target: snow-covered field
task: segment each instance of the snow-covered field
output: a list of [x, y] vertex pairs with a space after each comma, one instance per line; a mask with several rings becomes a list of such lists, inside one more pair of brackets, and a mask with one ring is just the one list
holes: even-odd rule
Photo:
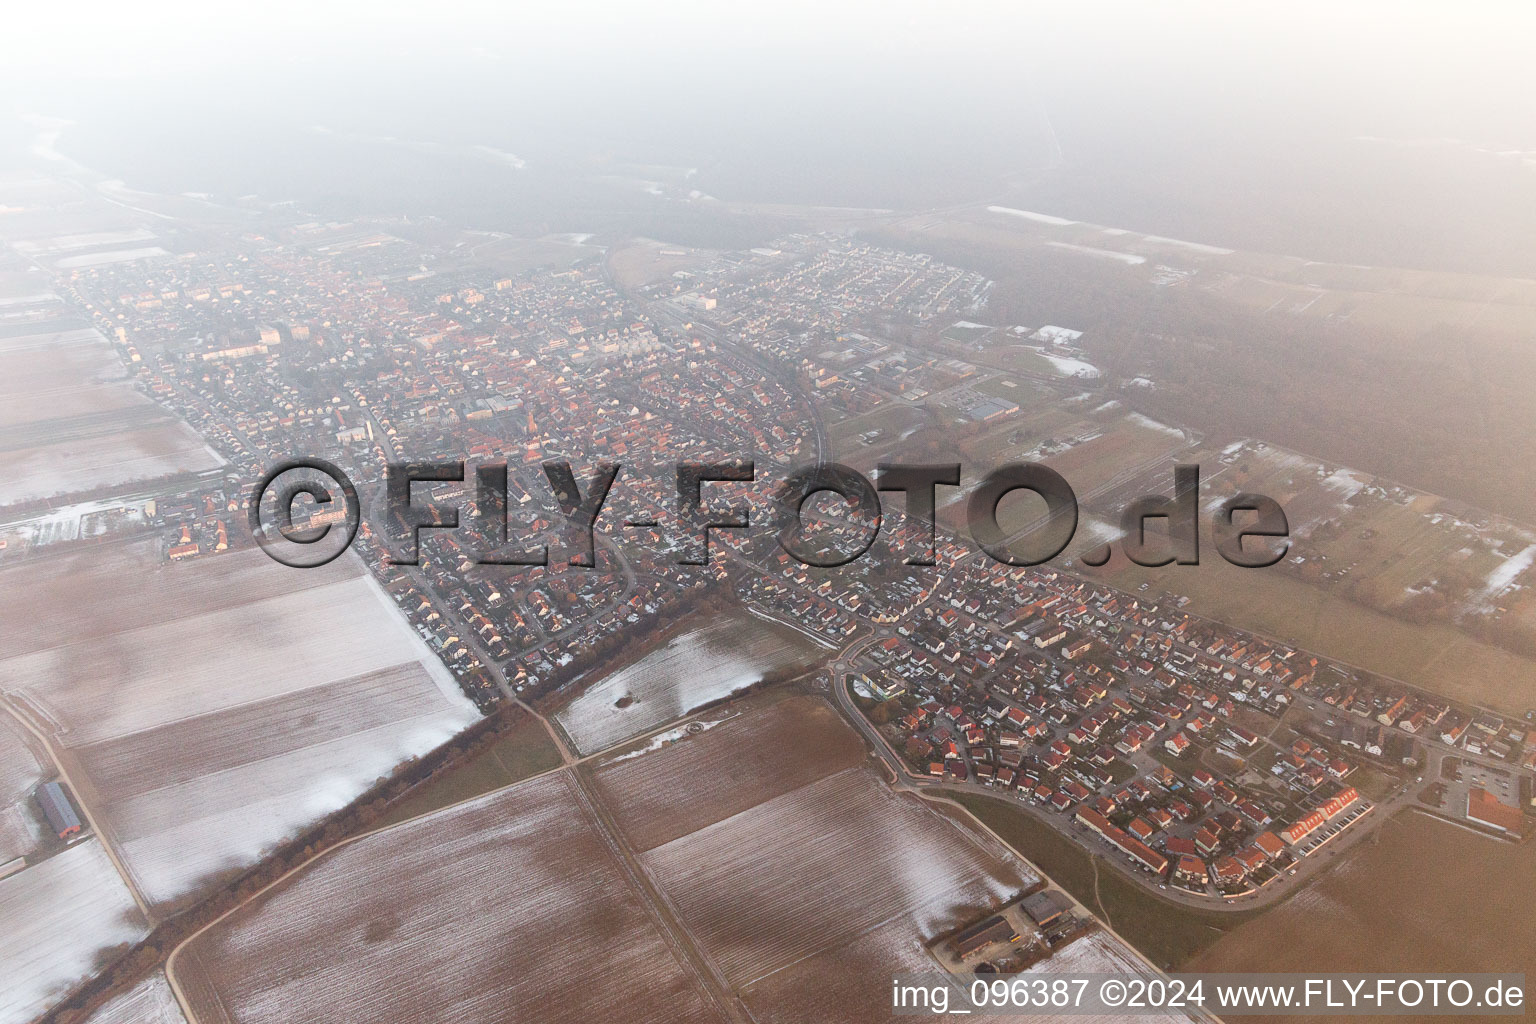
[[612, 758], [613, 762], [633, 759], [658, 750], [721, 724], [722, 719], [707, 720], [697, 720], [651, 735], [643, 747], [616, 755]]
[[1120, 972], [1137, 973], [1148, 969], [1145, 961], [1121, 940], [1108, 932], [1097, 931], [1075, 941], [1025, 972], [1046, 974], [1065, 973]]
[[[1101, 234], [1112, 237], [1119, 237], [1138, 234], [1128, 229], [1096, 225], [1052, 215], [1003, 206], [992, 205], [985, 208], [988, 212], [1022, 219], [1040, 224], [1057, 227], [1068, 227], [1081, 224], [1087, 227], [1097, 228]], [[1233, 255], [1235, 250], [1212, 245], [1150, 234], [1139, 234], [1140, 242], [1166, 247], [1172, 247], [1206, 255]], [[1097, 253], [1104, 251], [1069, 245], [1068, 248], [1078, 248]]]
[[[1035, 881], [1037, 873], [991, 838], [890, 787], [865, 763], [863, 744], [823, 698], [794, 697], [719, 722], [653, 751], [602, 762], [585, 790], [570, 768], [389, 828], [331, 853], [291, 882], [212, 928], [178, 956], [173, 969], [199, 1018], [236, 1024], [281, 1019], [369, 1022], [497, 1019], [667, 1021], [720, 1019], [677, 948], [656, 925], [659, 904], [706, 971], [741, 998], [756, 1021], [842, 1023], [886, 1018], [892, 973], [938, 971], [924, 944], [990, 911]], [[1135, 955], [1108, 936], [1092, 936], [1038, 971], [1139, 968]], [[628, 848], [655, 897], [643, 891], [618, 852]]]
[[[556, 715], [557, 721], [584, 754], [601, 750], [663, 724], [705, 704], [752, 685], [772, 669], [791, 664], [815, 648], [788, 629], [777, 629], [756, 619], [731, 618], [687, 630], [628, 667], [595, 684]], [[625, 696], [631, 699], [623, 708], [616, 705]]]
[[896, 794], [861, 764], [762, 803], [643, 854], [642, 862], [668, 895], [687, 928], [730, 982], [743, 986], [807, 957], [845, 944], [893, 915], [910, 914], [925, 938], [955, 922], [959, 911], [998, 904], [1035, 880], [1029, 868], [995, 849], [985, 849], [956, 825], [913, 798]]
[[[1369, 486], [1368, 478], [1358, 471], [1343, 467], [1335, 467], [1305, 455], [1259, 442], [1241, 441], [1227, 445], [1223, 450], [1223, 463], [1231, 462], [1233, 456], [1241, 455], [1244, 463], [1254, 468], [1253, 486], [1281, 501], [1288, 518], [1292, 535], [1305, 538], [1321, 523], [1348, 515], [1350, 511], [1350, 500]], [[1207, 511], [1214, 511], [1225, 499], [1214, 491], [1204, 504]]]
[[283, 889], [241, 911], [198, 939], [175, 963], [176, 978], [194, 994], [197, 1019], [235, 1022], [316, 1021], [386, 1024], [390, 1022], [523, 1020], [649, 1024], [722, 1020], [663, 936], [567, 772], [548, 775], [374, 835], [337, 851]]
[[1155, 235], [1143, 235], [1143, 241], [1181, 248], [1209, 255], [1233, 255], [1235, 250], [1207, 244]]
[[[648, 850], [747, 810], [761, 802], [792, 791], [865, 760], [864, 746], [824, 699], [797, 696], [720, 723], [704, 732], [683, 736], [674, 743], [639, 756], [621, 755], [604, 762], [593, 774], [598, 790], [630, 845], [638, 851]], [[675, 787], [678, 779], [688, 779], [687, 799], [680, 799]]]
[[158, 246], [131, 249], [106, 251], [63, 258], [56, 261], [55, 266], [61, 269], [72, 269], [134, 261], [170, 255], [168, 251]]
[[136, 941], [148, 930], [128, 891], [98, 841], [91, 838], [0, 881], [0, 1019], [0, 1024], [25, 1024], [91, 972], [100, 952], [116, 945]]
[[1183, 431], [1158, 421], [1139, 413], [1132, 412], [1126, 415], [1126, 420], [1146, 429], [1180, 438], [1184, 436]]
[[1041, 352], [1041, 356], [1050, 363], [1056, 372], [1066, 377], [1096, 378], [1102, 375], [1102, 371], [1092, 364], [1080, 359]]
[[152, 240], [156, 236], [146, 228], [135, 228], [119, 231], [103, 231], [61, 236], [13, 243], [13, 247], [20, 252], [31, 254], [54, 252], [63, 252], [76, 249], [125, 244]]
[[222, 460], [185, 424], [133, 388], [114, 350], [97, 330], [79, 328], [68, 320], [42, 324], [32, 333], [0, 337], [0, 426], [5, 427], [8, 443], [0, 453], [0, 505], [220, 467]]
[[185, 1024], [185, 1018], [163, 974], [156, 973], [129, 991], [110, 1000], [87, 1018], [87, 1024]]
[[6, 712], [0, 712], [0, 866], [30, 853], [41, 838], [41, 829], [32, 805], [33, 792], [46, 776], [45, 752], [37, 749], [36, 740]]
[[[754, 1021], [764, 1024], [856, 1024], [890, 1019], [890, 978], [900, 974], [939, 975], [939, 964], [927, 951], [917, 917], [910, 913], [897, 915], [845, 943], [804, 958], [747, 986], [742, 994]], [[972, 1014], [967, 1021], [978, 1019]]]
[[1473, 599], [1474, 606], [1487, 608], [1522, 575], [1528, 571], [1536, 561], [1536, 544], [1531, 544], [1501, 563], [1487, 576], [1482, 592]]
[[343, 805], [401, 761], [443, 742], [478, 716], [452, 678], [362, 566], [350, 556], [320, 570], [288, 570], [254, 550], [174, 565], [159, 563], [151, 546], [118, 555], [37, 560], [0, 576], [5, 592], [33, 596], [28, 626], [0, 640], [0, 689], [55, 735], [79, 769], [80, 798], [95, 812], [108, 841], [116, 844], [146, 900], [163, 904], [195, 890], [210, 874], [247, 864], [298, 828]]
[[1052, 241], [1045, 243], [1049, 246], [1079, 253], [1099, 258], [1112, 260], [1124, 263], [1128, 265], [1140, 265], [1147, 262], [1146, 257], [1134, 254], [1057, 241]]
[[[1112, 934], [1099, 931], [1076, 940], [1047, 959], [1026, 970], [1024, 974], [1045, 975], [1075, 975], [1108, 973], [1123, 974], [1150, 974], [1153, 970], [1130, 947]], [[1131, 1024], [1138, 1021], [1145, 1021], [1148, 1017], [1125, 1014], [1090, 1014], [1084, 1013], [1058, 1019], [1085, 1024]], [[1172, 1010], [1158, 1016], [1163, 1020], [1199, 1020], [1206, 1019], [1197, 1013], [1182, 1015]]]
[[[890, 1018], [890, 978], [904, 973], [938, 977], [941, 969], [925, 947], [912, 915], [902, 915], [880, 924], [842, 946], [821, 952], [762, 979], [747, 989], [743, 997], [758, 1024], [856, 1024]], [[1077, 940], [1053, 957], [1032, 967], [1027, 973], [1046, 976], [1085, 972], [1139, 973], [1146, 968], [1130, 949], [1107, 933], [1097, 932]], [[1095, 1015], [989, 1015], [972, 1013], [965, 1019], [972, 1023], [1018, 1024], [1022, 1020], [1128, 1024], [1146, 1017]], [[950, 1005], [962, 1006], [957, 993]], [[1170, 1014], [1162, 1020], [1180, 1020]]]
[[1106, 544], [1116, 543], [1125, 535], [1119, 525], [1091, 515], [1085, 515], [1080, 519], [1078, 527], [1067, 550], [1067, 558], [1076, 558], [1094, 551]]
[[41, 305], [59, 302], [57, 295], [50, 291], [38, 291], [9, 294], [0, 294], [0, 307]]
[[1046, 214], [1013, 208], [993, 205], [987, 207], [988, 212], [1010, 216], [1052, 226], [1070, 226], [1080, 222]]

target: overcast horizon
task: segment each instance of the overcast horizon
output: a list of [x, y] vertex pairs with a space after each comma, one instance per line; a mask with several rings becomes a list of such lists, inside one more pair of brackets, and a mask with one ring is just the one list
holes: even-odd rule
[[[1536, 227], [1536, 74], [1527, 58], [1536, 13], [1497, 3], [1453, 11], [1421, 4], [1290, 5], [1281, 13], [1203, 4], [1092, 4], [1071, 10], [972, 4], [939, 14], [920, 5], [733, 9], [725, 16], [705, 5], [588, 5], [586, 18], [544, 9], [449, 3], [423, 19], [395, 6], [343, 6], [310, 13], [285, 5], [250, 16], [180, 4], [98, 12], [80, 33], [48, 12], [31, 12], [34, 28], [1, 44], [15, 114], [67, 118], [59, 150], [104, 175], [145, 190], [288, 199], [344, 214], [436, 213], [469, 228], [602, 230], [610, 208], [644, 209], [648, 167], [685, 174], [689, 188], [722, 200], [918, 209], [995, 199], [1066, 217], [1226, 246], [1333, 260], [1536, 277], [1536, 258], [1522, 242]], [[387, 147], [399, 165], [380, 181], [353, 185]], [[428, 183], [444, 173], [458, 182], [452, 197]]]

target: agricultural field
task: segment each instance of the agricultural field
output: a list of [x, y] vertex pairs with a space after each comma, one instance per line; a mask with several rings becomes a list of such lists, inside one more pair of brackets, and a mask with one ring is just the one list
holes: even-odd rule
[[[804, 958], [848, 942], [894, 915], [912, 914], [923, 937], [933, 937], [1006, 900], [1035, 880], [1033, 874], [999, 847], [988, 848], [911, 797], [894, 793], [866, 766], [857, 766], [821, 779], [646, 852], [640, 861], [675, 905], [686, 928], [733, 987], [746, 986]], [[743, 892], [742, 879], [753, 880]]]
[[594, 684], [557, 714], [555, 720], [584, 754], [602, 750], [682, 716], [694, 709], [757, 683], [766, 673], [820, 656], [822, 650], [802, 634], [738, 612], [686, 630], [632, 664]]
[[135, 228], [126, 230], [90, 232], [14, 242], [13, 246], [17, 251], [29, 255], [43, 255], [68, 252], [92, 248], [152, 242], [156, 236], [148, 228]]
[[380, 817], [380, 824], [394, 824], [495, 791], [535, 775], [560, 767], [562, 763], [561, 753], [542, 722], [529, 714], [511, 727], [503, 737], [483, 752], [451, 771], [439, 773], [418, 786]]
[[[860, 1024], [889, 1016], [890, 978], [901, 973], [934, 975], [936, 963], [922, 943], [912, 937], [918, 933], [915, 916], [907, 913], [883, 923], [838, 948], [829, 949], [769, 975], [749, 988], [744, 996], [755, 1020], [765, 1024]], [[1129, 973], [1145, 970], [1145, 964], [1132, 950], [1106, 932], [1096, 932], [1078, 939], [1049, 958], [1028, 969], [1025, 973], [1043, 975], [1104, 972]], [[1081, 1013], [1068, 1016], [1034, 1015], [1032, 1019], [1107, 1024], [1112, 1021], [1131, 1022], [1142, 1018]], [[968, 1020], [1005, 1022], [1021, 1020], [1018, 1016], [971, 1014]]]
[[[617, 756], [593, 772], [599, 797], [697, 948], [733, 988], [753, 1019], [769, 1023], [881, 1020], [888, 1012], [891, 974], [937, 970], [926, 943], [977, 918], [1040, 877], [1035, 869], [965, 819], [944, 814], [911, 795], [895, 793], [863, 762], [863, 744], [820, 697], [794, 697], [682, 737], [654, 752]], [[1114, 970], [1141, 961], [1132, 950], [1108, 934], [1083, 938], [1037, 970]], [[689, 801], [669, 799], [681, 779], [688, 779]]]
[[[825, 700], [794, 696], [751, 714], [738, 716], [711, 727], [706, 734], [683, 737], [664, 753], [621, 755], [608, 761], [592, 774], [599, 793], [633, 849], [644, 852], [747, 810], [761, 802], [792, 791], [866, 760], [864, 746]], [[679, 800], [673, 786], [678, 778], [689, 778], [688, 800]]]
[[51, 765], [35, 740], [14, 718], [0, 709], [0, 866], [30, 853], [40, 841], [42, 834], [33, 803], [33, 793], [51, 772]]
[[[1076, 975], [1110, 973], [1119, 974], [1142, 974], [1147, 971], [1146, 962], [1124, 943], [1109, 933], [1099, 931], [1076, 940], [1050, 958], [1027, 969], [1024, 974], [1049, 976], [1055, 974]], [[1120, 1024], [1135, 1021], [1145, 1021], [1145, 1017], [1111, 1014], [1083, 1014], [1057, 1018], [1076, 1024]], [[1161, 1019], [1176, 1021], [1209, 1021], [1210, 1017], [1197, 1009], [1182, 1015], [1170, 1010]]]
[[62, 301], [52, 289], [48, 281], [39, 274], [9, 269], [13, 264], [4, 257], [8, 256], [0, 250], [0, 267], [8, 268], [0, 271], [0, 311], [9, 317], [24, 309], [39, 316], [46, 312], [58, 312], [62, 307]]
[[[765, 697], [690, 728], [383, 829], [344, 845], [197, 936], [173, 956], [169, 970], [201, 1023], [226, 1024], [273, 1019], [359, 1021], [520, 1017], [536, 1006], [541, 1020], [724, 1020], [719, 1000], [733, 1001], [758, 1021], [862, 1021], [884, 1016], [891, 972], [936, 970], [925, 943], [988, 912], [1037, 880], [1037, 873], [989, 835], [888, 787], [868, 763], [863, 744], [821, 697]], [[1106, 971], [1134, 960], [1134, 954], [1106, 935], [1073, 955]], [[612, 965], [599, 986], [584, 968], [599, 960]], [[396, 970], [403, 949], [415, 959], [412, 972]]]
[[[890, 1017], [890, 977], [901, 973], [936, 975], [939, 966], [924, 945], [918, 914], [903, 912], [836, 947], [825, 949], [751, 983], [742, 994], [755, 1020], [764, 1024], [862, 1024]], [[972, 1014], [971, 1020], [991, 1019]]]
[[53, 260], [53, 265], [60, 269], [78, 269], [123, 262], [128, 262], [170, 256], [170, 252], [158, 246], [150, 246], [129, 249], [109, 250], [67, 256]]
[[88, 839], [0, 881], [0, 919], [8, 923], [0, 935], [0, 1024], [26, 1024], [91, 972], [103, 952], [121, 944], [134, 942], [146, 933], [147, 925], [99, 841]]
[[216, 468], [223, 461], [179, 419], [163, 410], [133, 388], [115, 352], [97, 330], [75, 326], [71, 320], [10, 327], [0, 335], [0, 505]]
[[277, 565], [255, 550], [177, 564], [161, 563], [151, 543], [34, 560], [0, 573], [6, 620], [28, 624], [0, 639], [0, 695], [53, 738], [75, 791], [124, 860], [142, 897], [153, 906], [170, 905], [223, 872], [244, 866], [298, 828], [343, 805], [401, 761], [445, 741], [478, 716], [450, 675], [355, 558], [340, 559], [321, 570], [296, 571]]
[[106, 1002], [87, 1018], [86, 1024], [186, 1024], [186, 1020], [163, 974], [156, 973], [132, 989]]
[[151, 499], [126, 500], [107, 498], [56, 506], [41, 512], [24, 514], [7, 522], [0, 522], [0, 549], [13, 553], [83, 538], [99, 537], [116, 530], [128, 531], [146, 526], [145, 506]]
[[1536, 844], [1495, 842], [1458, 825], [1412, 811], [1403, 811], [1382, 826], [1377, 840], [1354, 847], [1340, 863], [1288, 901], [1232, 931], [1183, 966], [1182, 970], [1221, 972], [1270, 971], [1292, 972], [1347, 971], [1444, 973], [1462, 971], [1536, 973], [1536, 921], [1523, 897], [1536, 866]]
[[[822, 698], [793, 697], [687, 735], [655, 751], [609, 759], [592, 773], [600, 799], [703, 957], [734, 988], [755, 1020], [866, 1020], [881, 1016], [891, 970], [934, 970], [923, 943], [985, 911], [1036, 880], [1033, 870], [992, 840], [939, 815], [911, 796], [894, 793], [867, 764], [863, 744]], [[681, 780], [687, 780], [687, 800], [677, 800]]]
[[295, 879], [224, 920], [178, 952], [169, 969], [188, 994], [200, 1024], [313, 1020], [386, 1024], [393, 1021], [522, 1019], [532, 1014], [549, 1023], [621, 1019], [639, 1024], [723, 1020], [686, 964], [669, 944], [568, 772], [558, 773], [372, 835], [337, 850]]

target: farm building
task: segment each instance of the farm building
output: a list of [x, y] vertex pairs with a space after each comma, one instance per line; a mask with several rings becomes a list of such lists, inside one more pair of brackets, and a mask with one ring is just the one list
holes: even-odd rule
[[956, 935], [953, 941], [956, 954], [962, 958], [970, 955], [994, 943], [1010, 942], [1018, 940], [1020, 936], [1014, 927], [1001, 915], [994, 916], [967, 928]]
[[1046, 928], [1070, 910], [1070, 905], [1061, 893], [1051, 890], [1045, 890], [1025, 898], [1022, 902], [1023, 908], [1033, 922], [1041, 928]]
[[63, 786], [57, 782], [48, 782], [37, 790], [36, 798], [50, 825], [57, 833], [62, 840], [80, 832], [82, 827], [78, 817]]

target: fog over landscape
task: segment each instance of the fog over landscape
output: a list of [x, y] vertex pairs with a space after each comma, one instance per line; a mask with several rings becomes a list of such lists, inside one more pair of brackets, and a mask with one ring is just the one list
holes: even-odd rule
[[[0, 1024], [246, 1024], [503, 1020], [835, 1024], [893, 1020], [903, 999], [1064, 990], [1099, 971], [1169, 986], [1189, 972], [1536, 975], [1529, 890], [1536, 806], [1536, 6], [1522, 2], [778, 3], [90, 2], [0, 10]], [[1163, 1005], [1173, 1019], [1212, 1024], [1245, 1011], [1220, 1000]], [[1136, 1007], [1088, 1002], [1066, 1019], [1129, 1023]], [[975, 1020], [1019, 1019], [973, 1003]]]
[[[648, 182], [697, 190], [726, 202], [924, 208], [1001, 196], [1055, 215], [1231, 247], [1328, 260], [1528, 276], [1536, 273], [1528, 238], [1536, 222], [1536, 77], [1528, 58], [1536, 17], [1522, 4], [1312, 3], [1267, 10], [1219, 4], [960, 5], [942, 10], [923, 4], [684, 6], [447, 4], [420, 18], [403, 5], [269, 6], [235, 15], [191, 4], [159, 19], [102, 5], [84, 25], [38, 10], [33, 33], [11, 32], [4, 66], [14, 110], [70, 119], [60, 151], [137, 189], [294, 200], [343, 213], [433, 213], [479, 228], [589, 231], [666, 219]], [[684, 230], [730, 232], [706, 214], [684, 218]]]

